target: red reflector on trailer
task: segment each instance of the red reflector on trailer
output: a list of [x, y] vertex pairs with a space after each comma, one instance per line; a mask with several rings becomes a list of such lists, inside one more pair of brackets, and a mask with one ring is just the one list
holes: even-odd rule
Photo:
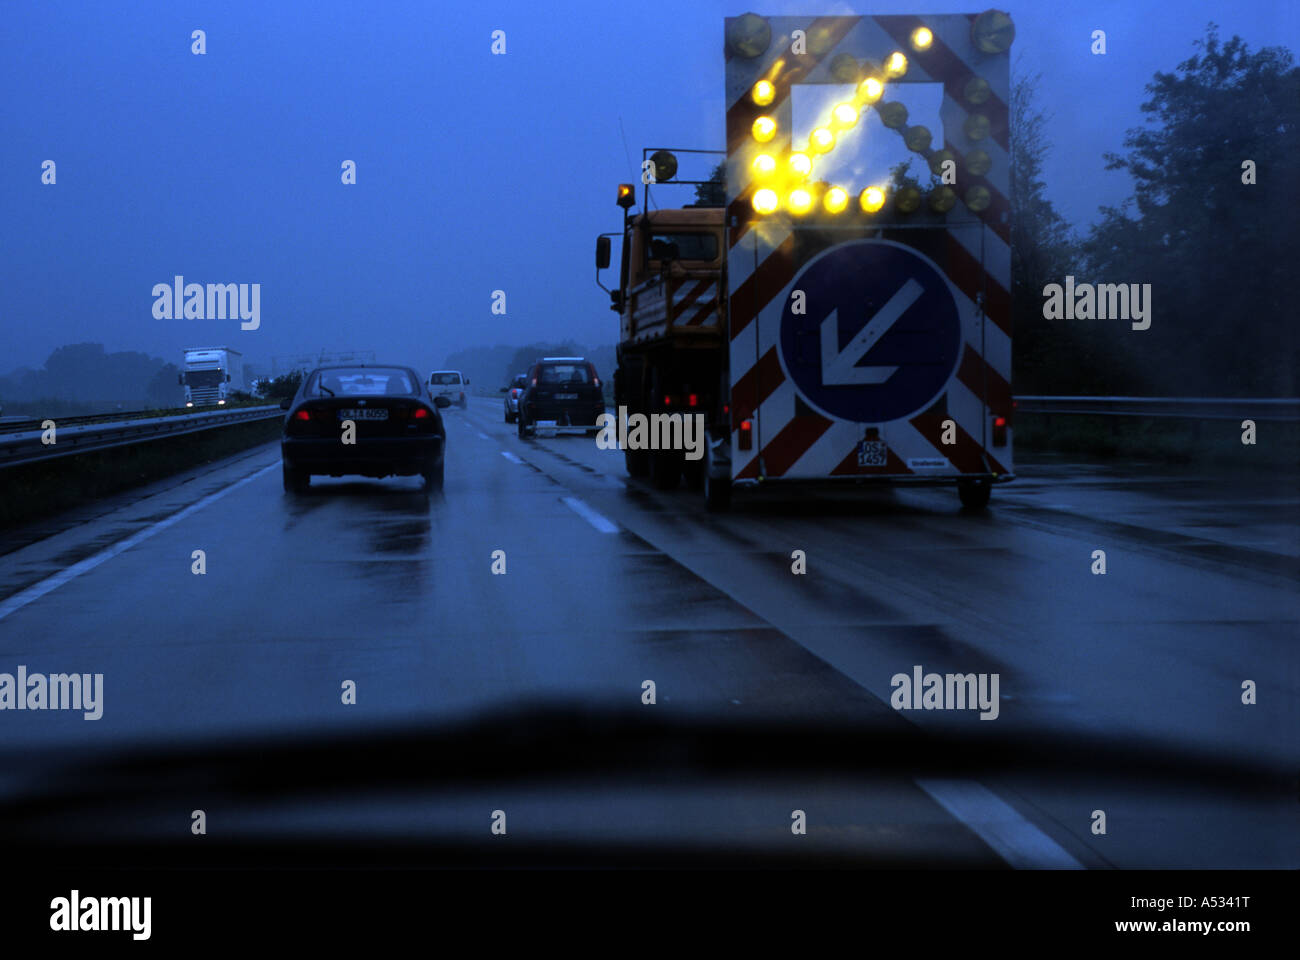
[[752, 448], [752, 420], [745, 420], [741, 422], [739, 430], [739, 448], [743, 450], [748, 450]]
[[998, 428], [1003, 428], [1006, 426], [1007, 422], [1006, 418], [1002, 417], [997, 417], [994, 422], [994, 426]]

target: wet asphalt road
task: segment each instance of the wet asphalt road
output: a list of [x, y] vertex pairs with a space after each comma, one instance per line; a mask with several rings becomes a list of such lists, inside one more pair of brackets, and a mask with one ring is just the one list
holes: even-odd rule
[[[560, 702], [640, 704], [644, 680], [656, 683], [657, 709], [688, 714], [916, 724], [928, 729], [971, 728], [986, 737], [1027, 733], [1150, 745], [1300, 771], [1300, 615], [1300, 497], [1295, 476], [1201, 477], [1171, 470], [1045, 462], [1019, 465], [1020, 481], [997, 488], [987, 515], [961, 514], [953, 489], [882, 490], [809, 502], [751, 497], [726, 516], [708, 515], [697, 492], [660, 493], [625, 477], [621, 456], [580, 435], [520, 441], [495, 400], [473, 400], [468, 411], [449, 410], [446, 491], [427, 499], [418, 478], [315, 480], [305, 497], [282, 494], [276, 444], [97, 505], [17, 539], [0, 559], [0, 670], [103, 672], [104, 717], [48, 712], [0, 712], [3, 743], [43, 752], [67, 743], [101, 747], [166, 736], [210, 740], [242, 732], [309, 730], [382, 720], [449, 719], [541, 697]], [[896, 777], [867, 792], [835, 784], [736, 784], [716, 794], [662, 790], [594, 798], [585, 786], [513, 797], [520, 821], [541, 832], [648, 837], [789, 836], [789, 809], [810, 808], [809, 841], [906, 852], [939, 849], [973, 864], [1030, 866], [1219, 867], [1300, 866], [1300, 803], [1295, 795], [1234, 795], [1095, 777], [1063, 778], [1021, 768], [953, 782]], [[999, 717], [982, 722], [974, 711], [891, 711], [891, 676], [923, 671], [999, 674]], [[340, 704], [340, 685], [356, 682], [356, 706]], [[1258, 704], [1242, 705], [1241, 685], [1256, 682]], [[1096, 549], [1106, 550], [1107, 575], [1091, 574]], [[806, 552], [807, 574], [791, 573], [793, 550]], [[206, 552], [206, 574], [191, 573], [194, 550]], [[1094, 810], [1106, 811], [1107, 833], [1093, 833]], [[505, 575], [492, 574], [493, 551], [504, 551]]]

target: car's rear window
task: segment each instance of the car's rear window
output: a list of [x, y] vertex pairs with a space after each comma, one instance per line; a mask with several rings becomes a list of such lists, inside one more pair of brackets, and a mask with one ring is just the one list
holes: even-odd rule
[[539, 383], [549, 384], [570, 383], [586, 384], [591, 382], [588, 366], [584, 364], [576, 363], [572, 364], [545, 364], [539, 367]]
[[434, 373], [431, 377], [431, 383], [435, 385], [457, 385], [461, 383], [461, 378], [459, 373], [453, 372], [447, 373]]
[[304, 393], [314, 396], [402, 395], [409, 396], [417, 394], [419, 389], [409, 372], [398, 368], [375, 367], [351, 369], [343, 368], [318, 371]]

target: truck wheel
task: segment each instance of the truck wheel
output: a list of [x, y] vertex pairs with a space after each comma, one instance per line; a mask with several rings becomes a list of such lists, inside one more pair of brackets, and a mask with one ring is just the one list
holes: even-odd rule
[[704, 456], [697, 460], [691, 460], [683, 458], [682, 473], [687, 489], [698, 490], [702, 488], [706, 467], [706, 461]]
[[963, 508], [974, 511], [984, 509], [989, 503], [991, 492], [991, 480], [959, 480], [958, 485], [958, 492]]
[[650, 452], [650, 477], [654, 488], [662, 490], [670, 490], [675, 488], [681, 480], [683, 458], [680, 451], [665, 451], [661, 450]]
[[624, 450], [625, 456], [625, 467], [629, 476], [636, 478], [643, 478], [649, 475], [650, 469], [649, 452], [644, 450], [629, 450]]
[[712, 478], [712, 448], [706, 438], [706, 454], [702, 461], [704, 465], [702, 481], [705, 499], [706, 509], [711, 512], [724, 512], [729, 509], [731, 498], [731, 482], [729, 477], [721, 478]]
[[283, 488], [286, 493], [297, 494], [305, 493], [309, 489], [310, 483], [310, 475], [300, 469], [293, 469], [286, 464], [282, 464], [282, 470]]

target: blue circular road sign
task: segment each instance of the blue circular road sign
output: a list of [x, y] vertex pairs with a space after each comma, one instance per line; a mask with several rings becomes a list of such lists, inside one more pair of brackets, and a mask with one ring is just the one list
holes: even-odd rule
[[810, 405], [832, 418], [867, 423], [879, 423], [899, 419], [928, 407], [944, 388], [957, 366], [962, 341], [961, 318], [951, 287], [939, 268], [924, 255], [897, 242], [882, 240], [855, 240], [835, 246], [807, 263], [791, 288], [805, 293], [804, 313], [795, 315], [796, 296], [788, 297], [783, 309], [780, 333], [780, 355], [786, 373]]

